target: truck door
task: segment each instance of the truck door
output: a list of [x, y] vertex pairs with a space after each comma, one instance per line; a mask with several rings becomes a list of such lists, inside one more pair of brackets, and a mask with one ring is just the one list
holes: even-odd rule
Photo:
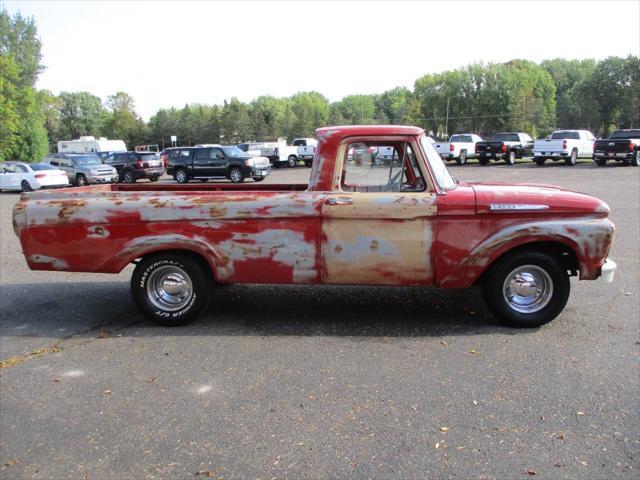
[[[425, 162], [420, 156], [420, 151], [409, 139], [381, 141], [377, 139], [350, 140], [338, 149], [337, 171], [341, 171], [340, 190], [328, 195], [322, 210], [322, 241], [323, 283], [340, 284], [401, 285], [428, 285], [433, 283], [434, 276], [432, 252], [434, 223], [436, 212], [436, 198], [432, 187], [427, 181]], [[390, 162], [376, 162], [375, 154], [389, 146], [394, 152]]]
[[209, 148], [197, 148], [194, 153], [193, 160], [193, 177], [208, 177], [212, 175], [211, 172], [213, 168], [212, 161], [210, 157], [211, 149]]
[[222, 149], [217, 148], [213, 148], [210, 153], [212, 168], [212, 176], [226, 177], [228, 172], [228, 160], [225, 155]]

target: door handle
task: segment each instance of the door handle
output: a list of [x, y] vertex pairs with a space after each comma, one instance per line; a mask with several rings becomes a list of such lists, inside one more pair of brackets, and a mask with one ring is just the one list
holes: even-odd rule
[[353, 204], [353, 198], [349, 197], [329, 197], [327, 200], [327, 204], [330, 205], [334, 206], [341, 205], [349, 205]]

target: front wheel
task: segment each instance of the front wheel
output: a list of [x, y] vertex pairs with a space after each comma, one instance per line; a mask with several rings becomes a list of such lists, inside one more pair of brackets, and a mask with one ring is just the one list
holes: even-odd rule
[[567, 303], [570, 291], [569, 277], [556, 259], [550, 255], [538, 252], [521, 252], [503, 258], [490, 269], [482, 285], [483, 296], [488, 307], [501, 321], [510, 326], [520, 328], [538, 327], [551, 321], [559, 315]]
[[294, 168], [296, 167], [298, 163], [298, 158], [292, 155], [288, 157], [287, 163], [290, 168]]
[[179, 183], [186, 183], [190, 180], [189, 179], [188, 175], [185, 169], [181, 168], [177, 169], [174, 176], [175, 180]]
[[136, 267], [131, 278], [131, 290], [134, 301], [137, 306], [145, 316], [155, 323], [165, 326], [176, 326], [185, 325], [202, 312], [207, 306], [210, 295], [212, 281], [210, 272], [199, 262], [189, 255], [177, 253], [159, 253], [145, 257]]
[[239, 167], [232, 167], [230, 171], [229, 172], [229, 179], [234, 183], [242, 183], [244, 180], [244, 175], [242, 171]]
[[80, 187], [88, 185], [87, 179], [86, 178], [84, 174], [78, 174], [76, 178], [76, 183], [75, 181], [76, 186]]

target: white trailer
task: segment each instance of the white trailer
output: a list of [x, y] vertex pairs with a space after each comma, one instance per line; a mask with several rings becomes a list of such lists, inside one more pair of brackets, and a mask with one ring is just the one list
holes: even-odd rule
[[66, 141], [58, 141], [58, 153], [90, 153], [113, 152], [127, 152], [127, 147], [123, 140], [110, 140], [104, 137], [96, 138], [92, 136], [81, 136], [79, 139]]

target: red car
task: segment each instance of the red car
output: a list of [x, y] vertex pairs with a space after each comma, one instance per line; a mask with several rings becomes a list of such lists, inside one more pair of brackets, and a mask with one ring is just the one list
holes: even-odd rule
[[[390, 126], [323, 127], [316, 132], [319, 140], [309, 184], [196, 184], [188, 185], [130, 184], [108, 185], [23, 194], [14, 208], [14, 226], [29, 266], [36, 270], [118, 273], [131, 262], [136, 264], [131, 285], [134, 300], [144, 315], [163, 325], [179, 325], [187, 322], [203, 311], [217, 283], [412, 285], [418, 287], [466, 288], [481, 283], [487, 306], [508, 325], [531, 328], [553, 320], [563, 309], [569, 296], [571, 275], [584, 280], [613, 279], [615, 263], [607, 259], [614, 232], [607, 204], [597, 198], [547, 185], [455, 182], [421, 128]], [[372, 151], [391, 148], [399, 161], [376, 167]], [[363, 152], [358, 163], [349, 159], [354, 151]]]

